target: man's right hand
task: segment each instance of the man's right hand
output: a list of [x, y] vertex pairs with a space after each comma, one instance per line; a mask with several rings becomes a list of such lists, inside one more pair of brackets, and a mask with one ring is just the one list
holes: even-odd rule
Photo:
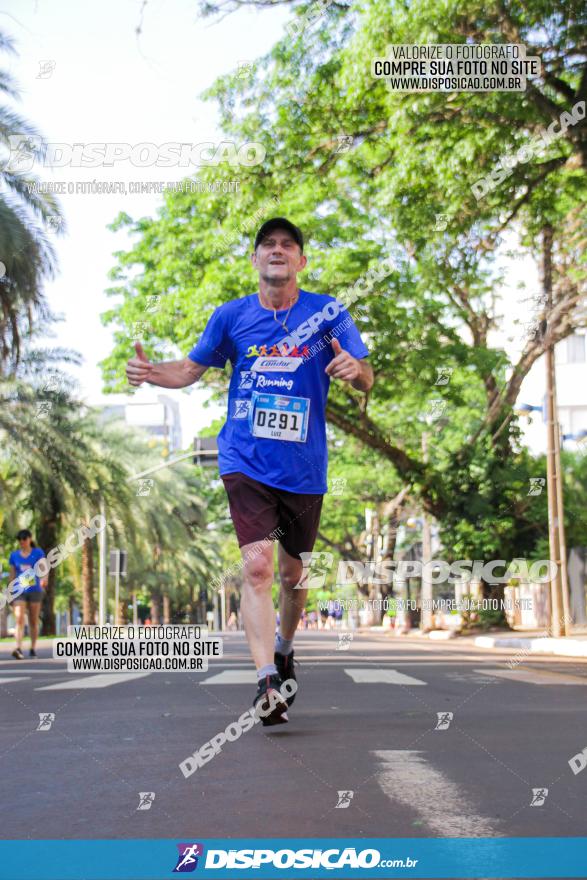
[[135, 348], [136, 356], [132, 358], [127, 362], [126, 373], [129, 384], [136, 386], [140, 386], [143, 382], [148, 381], [153, 370], [154, 366], [148, 359], [144, 352], [140, 342], [135, 342]]

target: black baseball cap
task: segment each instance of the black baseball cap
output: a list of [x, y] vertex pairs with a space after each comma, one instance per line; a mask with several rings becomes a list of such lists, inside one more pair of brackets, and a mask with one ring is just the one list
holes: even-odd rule
[[285, 218], [281, 217], [276, 217], [268, 220], [261, 225], [256, 235], [254, 243], [255, 251], [261, 240], [274, 230], [278, 228], [288, 231], [292, 236], [303, 252], [304, 243], [303, 236], [301, 229]]

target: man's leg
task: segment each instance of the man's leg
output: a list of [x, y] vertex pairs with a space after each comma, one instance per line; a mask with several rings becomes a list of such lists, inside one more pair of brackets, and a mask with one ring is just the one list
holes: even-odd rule
[[[278, 550], [278, 561], [280, 581], [280, 593], [279, 598], [280, 620], [279, 631], [275, 637], [275, 647], [274, 660], [278, 673], [283, 681], [296, 683], [296, 689], [286, 699], [289, 707], [294, 703], [297, 684], [294, 663], [293, 641], [306, 601], [308, 590], [303, 588], [307, 580], [308, 572], [304, 570], [302, 561], [288, 553], [280, 543]], [[298, 585], [302, 588], [296, 589]]]
[[293, 639], [306, 602], [308, 593], [308, 589], [296, 589], [297, 585], [307, 581], [307, 571], [305, 576], [302, 561], [288, 554], [280, 543], [278, 549], [278, 563], [281, 588], [279, 600], [280, 618], [280, 633], [282, 640], [290, 641]]
[[250, 650], [257, 669], [258, 687], [254, 702], [255, 709], [261, 712], [263, 725], [273, 725], [287, 722], [287, 701], [280, 691], [281, 683], [274, 654], [275, 612], [272, 599], [272, 589], [274, 566], [273, 537], [279, 522], [279, 497], [275, 489], [238, 472], [222, 476], [227, 493], [231, 515], [241, 550], [243, 562], [243, 585], [241, 597], [241, 613]]
[[236, 471], [222, 476], [228, 498], [231, 516], [237, 536], [243, 562], [242, 574], [243, 582], [240, 609], [249, 646], [258, 671], [274, 665], [273, 654], [273, 643], [275, 628], [275, 615], [271, 593], [274, 569], [274, 545], [271, 537], [278, 524], [278, 500], [273, 489]]
[[257, 671], [258, 687], [254, 702], [255, 711], [259, 712], [263, 725], [271, 726], [288, 722], [287, 713], [288, 703], [280, 691], [281, 684], [274, 660], [274, 637], [276, 616], [272, 598], [274, 551], [273, 543], [262, 541], [241, 546], [243, 561], [243, 584], [241, 596], [241, 610], [249, 646]]
[[241, 547], [243, 562], [243, 583], [240, 607], [247, 639], [257, 670], [274, 663], [275, 610], [273, 605], [271, 589], [273, 582], [274, 556], [274, 544], [265, 541], [248, 544]]
[[292, 651], [291, 643], [293, 639], [307, 599], [308, 591], [305, 587], [308, 575], [304, 568], [300, 555], [312, 552], [318, 532], [323, 496], [318, 494], [297, 494], [286, 492], [280, 492], [280, 527], [282, 531], [278, 551], [278, 563], [281, 587], [280, 594], [280, 631], [276, 640], [276, 651], [287, 655]]

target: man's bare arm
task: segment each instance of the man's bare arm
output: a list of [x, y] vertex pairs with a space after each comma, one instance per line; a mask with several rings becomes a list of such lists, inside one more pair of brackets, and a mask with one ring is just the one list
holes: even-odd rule
[[128, 361], [126, 371], [127, 377], [130, 384], [138, 387], [144, 382], [161, 387], [173, 389], [186, 387], [196, 382], [204, 374], [208, 367], [197, 363], [188, 358], [179, 360], [154, 364], [149, 361], [144, 352], [140, 343], [135, 343], [136, 356]]
[[370, 364], [363, 360], [359, 360], [360, 373], [350, 384], [357, 390], [365, 392], [369, 391], [372, 387], [374, 382], [374, 377], [373, 370]]

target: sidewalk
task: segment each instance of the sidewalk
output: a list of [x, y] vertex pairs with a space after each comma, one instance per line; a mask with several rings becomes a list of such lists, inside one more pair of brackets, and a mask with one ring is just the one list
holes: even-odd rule
[[544, 630], [517, 630], [511, 634], [507, 632], [474, 637], [474, 643], [477, 647], [486, 648], [508, 648], [532, 653], [579, 657], [587, 657], [587, 629], [583, 627], [576, 629], [571, 635], [556, 638], [545, 635]]
[[491, 649], [507, 649], [532, 653], [579, 657], [587, 657], [587, 627], [577, 627], [570, 636], [556, 638], [545, 635], [544, 629], [519, 629], [512, 631], [506, 630], [483, 635], [460, 635], [453, 630], [434, 630], [426, 634], [417, 629], [396, 636], [393, 629], [372, 626], [364, 628], [367, 630], [388, 633], [391, 638], [410, 639], [452, 640], [461, 644], [470, 644], [480, 648]]

